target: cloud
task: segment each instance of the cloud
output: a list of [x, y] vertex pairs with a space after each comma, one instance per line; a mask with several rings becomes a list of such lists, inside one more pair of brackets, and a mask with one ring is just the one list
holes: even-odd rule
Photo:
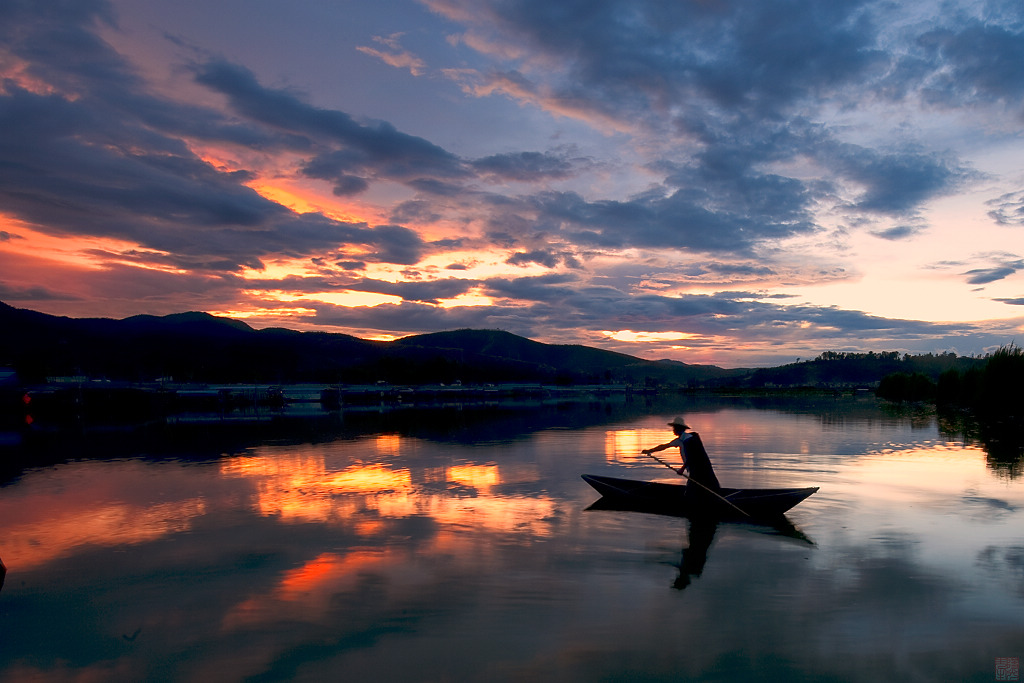
[[[63, 300], [67, 300], [69, 297], [68, 293], [56, 292], [49, 288], [41, 286], [20, 287], [10, 286], [0, 282], [0, 301], [41, 302]], [[72, 295], [70, 298], [78, 298]]]
[[905, 225], [899, 225], [884, 230], [874, 231], [870, 233], [882, 239], [893, 241], [908, 239], [918, 234], [919, 230], [913, 226]]
[[195, 66], [196, 81], [226, 96], [232, 109], [249, 120], [291, 135], [305, 137], [322, 149], [302, 169], [307, 176], [329, 180], [339, 179], [343, 188], [347, 188], [351, 177], [362, 173], [395, 180], [411, 180], [423, 177], [442, 178], [466, 177], [467, 173], [462, 162], [454, 155], [422, 138], [403, 133], [385, 121], [359, 123], [345, 112], [311, 106], [291, 92], [263, 87], [249, 70], [241, 66], [221, 61], [212, 61]]
[[[936, 66], [927, 83], [927, 93], [930, 101], [948, 106], [955, 106], [983, 102], [1001, 102], [1018, 106], [1024, 97], [1024, 77], [1019, 66], [1024, 60], [1024, 25], [1020, 20], [1020, 9], [1007, 4], [1000, 8], [995, 2], [991, 7], [992, 13], [987, 21], [977, 18], [960, 16], [958, 25], [938, 28], [922, 34], [918, 42], [924, 52]], [[1011, 10], [1016, 15], [1000, 16], [1000, 10]]]
[[574, 170], [571, 162], [563, 157], [548, 153], [528, 152], [518, 152], [493, 155], [476, 160], [471, 164], [476, 170], [510, 180], [525, 181], [540, 181], [554, 179], [563, 179], [571, 176]]
[[[9, 53], [27, 64], [26, 72], [69, 90], [65, 92], [33, 92], [8, 80], [0, 96], [0, 147], [5, 163], [0, 168], [0, 197], [5, 212], [44, 232], [65, 236], [84, 235], [118, 238], [162, 254], [151, 254], [152, 260], [188, 269], [232, 270], [263, 267], [263, 259], [271, 255], [301, 257], [354, 246], [363, 260], [411, 264], [421, 258], [425, 245], [414, 231], [399, 225], [372, 226], [329, 219], [319, 214], [298, 214], [262, 196], [246, 185], [254, 176], [249, 170], [222, 171], [194, 154], [183, 135], [196, 135], [200, 140], [240, 142], [255, 148], [284, 148], [313, 151], [312, 135], [320, 135], [336, 148], [315, 154], [306, 167], [307, 174], [330, 177], [340, 195], [365, 190], [366, 180], [342, 172], [350, 166], [361, 172], [392, 177], [418, 176], [423, 169], [446, 176], [462, 174], [456, 158], [419, 138], [402, 134], [387, 124], [360, 125], [343, 113], [313, 109], [285, 92], [262, 89], [247, 70], [220, 62], [197, 66], [197, 79], [224, 92], [241, 111], [259, 112], [257, 118], [234, 124], [213, 110], [186, 107], [151, 94], [126, 61], [92, 32], [92, 22], [105, 16], [105, 5], [82, 3], [75, 11], [55, 16], [46, 5], [20, 6], [21, 32], [10, 34]], [[81, 43], [75, 59], [67, 59], [68, 44]], [[50, 18], [60, 26], [64, 41], [57, 41]], [[140, 253], [121, 255], [141, 262]]]
[[[514, 110], [519, 126], [465, 132], [439, 121], [398, 88], [390, 94], [406, 108], [390, 121], [359, 117], [360, 100], [335, 105], [287, 86], [270, 87], [261, 68], [190, 48], [191, 63], [170, 65], [191, 82], [176, 90], [148, 80], [153, 64], [137, 69], [126, 40], [123, 54], [102, 37], [119, 28], [111, 6], [98, 0], [0, 4], [0, 209], [17, 227], [0, 231], [0, 244], [13, 251], [15, 233], [97, 238], [79, 253], [106, 269], [103, 273], [75, 272], [95, 292], [122, 300], [137, 275], [139, 297], [160, 310], [176, 298], [198, 309], [213, 301], [249, 303], [258, 285], [315, 301], [317, 294], [349, 289], [401, 297], [401, 304], [346, 311], [317, 302], [316, 323], [390, 332], [482, 326], [559, 338], [614, 329], [697, 335], [693, 344], [830, 344], [988, 334], [988, 328], [888, 320], [857, 311], [795, 305], [769, 288], [848, 277], [850, 267], [819, 250], [809, 259], [800, 250], [842, 229], [907, 243], [928, 230], [929, 204], [983, 177], [965, 158], [983, 159], [954, 135], [929, 136], [951, 121], [969, 135], [1019, 129], [1023, 91], [1024, 17], [1016, 3], [949, 4], [943, 12], [897, 3], [799, 0], [666, 3], [646, 0], [574, 3], [527, 0], [428, 0], [429, 7], [448, 21], [449, 51], [430, 51], [426, 38], [410, 53], [401, 33], [369, 32], [348, 47], [417, 76], [450, 77], [474, 97], [474, 113]], [[952, 267], [973, 287], [1005, 279], [1024, 268], [1013, 254], [988, 254]], [[991, 200], [984, 209], [1000, 226], [1024, 225], [1024, 195], [1013, 190]], [[79, 296], [73, 287], [15, 281], [7, 274], [3, 290], [24, 299]], [[237, 273], [273, 264], [301, 264], [307, 275], [243, 281]], [[472, 292], [494, 298], [495, 305], [442, 309], [437, 303]], [[486, 279], [429, 278], [441, 271], [460, 276], [475, 268], [505, 270]], [[295, 190], [298, 205], [325, 205], [325, 209], [294, 211], [275, 199]], [[282, 64], [283, 82], [311, 83]], [[408, 269], [429, 256], [442, 257], [433, 265]]]
[[968, 169], [935, 153], [924, 153], [913, 148], [890, 152], [883, 152], [847, 144], [840, 144], [825, 158], [843, 172], [844, 177], [864, 188], [859, 198], [855, 200], [854, 207], [865, 211], [887, 214], [903, 214], [911, 211], [931, 198], [943, 195], [958, 187], [973, 176]]
[[364, 279], [351, 283], [347, 288], [352, 290], [392, 295], [400, 297], [403, 301], [436, 304], [445, 299], [450, 299], [466, 293], [472, 290], [477, 286], [477, 282], [472, 280], [452, 278], [418, 282], [391, 282], [368, 279]]
[[[428, 4], [436, 11], [467, 25], [475, 38], [469, 44], [510, 66], [501, 91], [557, 112], [577, 111], [579, 118], [615, 117], [637, 132], [645, 125], [665, 148], [666, 158], [681, 151], [692, 163], [675, 165], [687, 172], [673, 181], [692, 188], [714, 181], [713, 196], [724, 198], [719, 205], [696, 204], [719, 214], [726, 205], [734, 216], [777, 225], [808, 209], [828, 186], [765, 172], [764, 163], [812, 159], [860, 196], [851, 196], [845, 204], [861, 212], [908, 215], [930, 199], [949, 193], [974, 177], [969, 168], [948, 154], [908, 146], [883, 151], [842, 140], [842, 130], [813, 122], [822, 107], [860, 109], [872, 103], [872, 87], [883, 85], [906, 54], [906, 46], [889, 47], [893, 31], [907, 31], [899, 39], [914, 42], [913, 25], [898, 9], [854, 0], [827, 4], [798, 0], [770, 4], [741, 0], [719, 3], [604, 2], [596, 6], [553, 6], [532, 2], [472, 2], [465, 0], [434, 0]], [[922, 89], [952, 58], [932, 55], [912, 81], [907, 74], [902, 88]], [[1004, 55], [992, 58], [1006, 70], [1019, 63], [1008, 46]], [[561, 27], [573, 25], [573, 38], [568, 41]]]
[[[466, 0], [433, 0], [428, 4], [436, 11], [470, 27], [473, 47], [519, 65], [519, 91], [539, 91], [524, 84], [531, 77], [542, 78], [550, 88], [547, 106], [557, 109], [567, 102], [604, 113], [615, 111], [622, 119], [645, 111], [662, 112], [675, 106], [685, 109], [708, 107], [770, 115], [817, 92], [833, 92], [839, 85], [861, 81], [866, 71], [881, 68], [869, 19], [858, 2], [818, 3], [802, 0], [766, 5], [756, 2], [697, 3], [621, 2], [582, 4], [522, 2], [470, 2]], [[564, 31], [572, 25], [571, 39]]]
[[968, 284], [977, 285], [986, 284], [1007, 278], [1017, 272], [1017, 268], [1013, 267], [1000, 267], [998, 268], [974, 269], [966, 272], [965, 275], [969, 276], [967, 280]]
[[426, 65], [423, 60], [403, 49], [400, 44], [401, 33], [396, 33], [387, 37], [375, 36], [373, 40], [387, 48], [387, 52], [367, 46], [357, 46], [356, 50], [379, 59], [390, 66], [409, 70], [412, 75], [417, 76], [424, 74]]
[[995, 199], [987, 201], [985, 204], [996, 207], [987, 214], [997, 223], [1001, 225], [1024, 225], [1024, 191], [1007, 193]]
[[[967, 276], [966, 282], [971, 285], [982, 285], [1008, 278], [1024, 268], [1024, 260], [1011, 253], [1003, 252], [978, 254], [971, 261], [989, 264], [982, 267], [971, 269], [961, 274]], [[959, 267], [965, 264], [954, 262], [946, 265], [950, 267]]]
[[815, 231], [817, 227], [806, 212], [799, 206], [782, 209], [775, 215], [753, 214], [742, 211], [742, 207], [730, 207], [725, 197], [715, 196], [703, 190], [687, 188], [666, 194], [652, 193], [627, 200], [587, 200], [577, 193], [547, 191], [523, 198], [525, 203], [518, 208], [526, 210], [535, 223], [560, 233], [564, 239], [579, 245], [614, 248], [647, 247], [699, 251], [725, 251], [741, 254], [750, 253], [753, 246], [762, 242]]

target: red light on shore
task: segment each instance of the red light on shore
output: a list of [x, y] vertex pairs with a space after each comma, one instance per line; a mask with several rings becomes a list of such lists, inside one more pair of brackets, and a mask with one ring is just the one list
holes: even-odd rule
[[22, 398], [22, 401], [24, 405], [28, 405], [31, 403], [32, 399], [31, 395], [29, 393], [25, 393]]

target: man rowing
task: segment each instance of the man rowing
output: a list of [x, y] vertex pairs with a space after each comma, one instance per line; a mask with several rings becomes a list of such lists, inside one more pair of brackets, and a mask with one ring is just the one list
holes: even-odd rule
[[678, 474], [683, 475], [685, 470], [688, 474], [688, 481], [686, 487], [686, 497], [707, 496], [709, 490], [715, 494], [720, 491], [721, 487], [715, 474], [709, 457], [701, 441], [699, 434], [695, 432], [688, 432], [689, 428], [681, 417], [675, 417], [668, 425], [672, 428], [676, 438], [670, 442], [640, 451], [646, 456], [673, 447], [679, 447], [683, 463], [682, 467], [676, 469]]

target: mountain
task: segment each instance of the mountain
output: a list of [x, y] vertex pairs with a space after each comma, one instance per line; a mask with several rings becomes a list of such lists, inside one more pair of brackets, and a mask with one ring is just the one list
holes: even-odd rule
[[339, 333], [303, 332], [279, 328], [255, 329], [243, 322], [196, 312], [160, 316], [140, 315], [121, 320], [53, 316], [0, 303], [0, 367], [13, 367], [24, 382], [35, 383], [53, 376], [82, 376], [141, 382], [172, 376], [176, 381], [285, 383], [298, 382], [363, 384], [384, 381], [395, 384], [531, 382], [563, 383], [621, 383], [751, 389], [799, 387], [870, 387], [891, 373], [924, 374], [934, 381], [945, 371], [966, 372], [984, 361], [950, 354], [907, 356], [895, 352], [841, 353], [827, 351], [814, 359], [771, 368], [728, 370], [708, 365], [694, 365], [672, 360], [649, 361], [625, 354], [579, 345], [545, 344], [499, 330], [466, 329], [410, 336], [390, 342], [371, 341]]
[[53, 316], [0, 304], [0, 364], [14, 367], [25, 382], [37, 382], [53, 376], [87, 376], [139, 382], [169, 376], [178, 381], [215, 382], [324, 382], [418, 384], [440, 382], [549, 382], [572, 383], [630, 382], [687, 384], [730, 375], [735, 371], [670, 361], [648, 361], [624, 354], [578, 345], [550, 345], [496, 330], [463, 330], [411, 336], [391, 342], [370, 341], [338, 333], [302, 332], [278, 328], [257, 330], [240, 321], [194, 312], [162, 316], [139, 315], [121, 320]]

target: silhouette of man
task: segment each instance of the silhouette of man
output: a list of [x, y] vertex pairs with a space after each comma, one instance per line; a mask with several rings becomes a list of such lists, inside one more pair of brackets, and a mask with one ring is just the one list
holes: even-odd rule
[[679, 447], [683, 465], [675, 471], [682, 475], [685, 470], [688, 474], [688, 482], [686, 488], [686, 497], [700, 497], [709, 495], [707, 489], [717, 493], [722, 488], [714, 472], [711, 462], [698, 433], [694, 432], [688, 432], [689, 428], [681, 417], [675, 417], [668, 425], [672, 427], [676, 438], [669, 442], [641, 451], [645, 456], [673, 447]]

